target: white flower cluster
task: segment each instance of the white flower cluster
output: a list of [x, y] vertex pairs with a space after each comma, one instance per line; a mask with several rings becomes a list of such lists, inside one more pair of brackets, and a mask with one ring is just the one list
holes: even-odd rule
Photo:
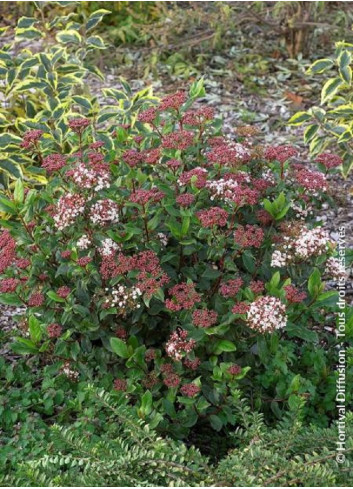
[[237, 191], [239, 187], [239, 184], [233, 180], [228, 180], [220, 179], [218, 180], [213, 180], [206, 183], [206, 188], [210, 189], [211, 195], [210, 200], [212, 201], [216, 198], [226, 201], [231, 201], [233, 196]]
[[343, 279], [346, 275], [346, 273], [345, 268], [343, 263], [340, 259], [332, 257], [331, 257], [327, 260], [326, 265], [325, 272], [327, 275], [333, 279], [338, 280]]
[[168, 239], [167, 235], [166, 235], [163, 233], [159, 233], [157, 234], [159, 241], [160, 239], [161, 244], [166, 247], [168, 243]]
[[250, 153], [247, 147], [240, 143], [231, 142], [230, 145], [231, 148], [234, 149], [237, 154], [237, 157], [241, 160], [246, 160], [250, 157]]
[[90, 218], [93, 224], [99, 224], [103, 225], [107, 223], [114, 223], [119, 221], [118, 207], [116, 203], [110, 199], [104, 199], [96, 202], [92, 207], [90, 211]]
[[278, 298], [267, 296], [257, 298], [251, 305], [247, 314], [248, 326], [252, 329], [262, 333], [271, 332], [275, 331], [277, 329], [281, 329], [285, 327], [287, 323], [286, 307]]
[[326, 231], [319, 227], [312, 229], [308, 229], [304, 224], [297, 235], [293, 236], [284, 236], [284, 241], [281, 245], [279, 250], [275, 250], [272, 255], [271, 264], [272, 267], [283, 267], [298, 259], [304, 260], [314, 256], [320, 256], [326, 251], [329, 243], [329, 237]]
[[329, 240], [328, 234], [322, 227], [318, 227], [311, 230], [305, 227], [302, 232], [295, 241], [295, 254], [304, 259], [313, 256], [318, 256], [322, 254], [326, 251]]
[[262, 172], [261, 177], [263, 179], [271, 183], [271, 184], [275, 184], [276, 182], [275, 176], [274, 175], [271, 169], [266, 169], [266, 170]]
[[79, 377], [79, 372], [71, 368], [70, 362], [66, 361], [61, 368], [61, 372], [72, 381], [77, 381]]
[[58, 230], [62, 230], [67, 227], [73, 224], [78, 216], [82, 215], [85, 209], [85, 199], [81, 196], [68, 193], [60, 198], [57, 205], [56, 211], [53, 217], [55, 224]]
[[109, 256], [113, 254], [116, 251], [120, 249], [120, 246], [110, 238], [107, 238], [102, 241], [101, 246], [98, 250], [101, 255], [104, 256]]
[[271, 262], [271, 267], [277, 268], [276, 267], [280, 268], [286, 266], [287, 262], [287, 255], [279, 250], [275, 250], [272, 255]]
[[295, 217], [296, 215], [296, 218], [303, 220], [310, 214], [312, 214], [312, 210], [311, 212], [310, 209], [306, 208], [304, 208], [300, 205], [295, 203], [295, 201], [291, 201], [291, 208], [296, 212]]
[[81, 188], [89, 189], [93, 189], [97, 192], [103, 189], [110, 187], [110, 176], [108, 170], [104, 171], [100, 168], [99, 172], [92, 168], [88, 168], [83, 162], [73, 170], [72, 174], [72, 178], [75, 184]]
[[[117, 313], [123, 315], [129, 311], [140, 308], [141, 306], [138, 302], [139, 297], [143, 294], [139, 288], [134, 286], [130, 288], [128, 288], [120, 284], [119, 286], [111, 290], [111, 297], [106, 300], [106, 304], [110, 307], [119, 307], [119, 312]], [[110, 289], [106, 289], [107, 293]]]
[[82, 236], [77, 242], [77, 246], [80, 250], [84, 250], [88, 248], [91, 244], [91, 240], [89, 239], [87, 235], [82, 235]]

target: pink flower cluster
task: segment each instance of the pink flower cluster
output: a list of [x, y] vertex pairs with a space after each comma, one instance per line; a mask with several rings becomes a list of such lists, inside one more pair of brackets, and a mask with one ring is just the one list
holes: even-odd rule
[[41, 293], [34, 293], [29, 297], [28, 302], [28, 306], [33, 307], [39, 307], [43, 305], [45, 301], [44, 295]]
[[297, 260], [304, 260], [316, 256], [322, 255], [327, 249], [330, 241], [327, 232], [321, 227], [317, 227], [313, 229], [309, 229], [304, 224], [299, 227], [289, 236], [283, 235], [282, 242], [272, 254], [271, 267], [283, 267]]
[[141, 163], [143, 160], [143, 154], [137, 150], [135, 149], [129, 149], [124, 152], [122, 156], [123, 161], [125, 161], [130, 167], [134, 167]]
[[341, 280], [347, 275], [345, 269], [344, 262], [339, 259], [340, 258], [330, 257], [327, 261], [326, 263], [325, 272], [327, 274], [332, 278], [336, 280]]
[[200, 302], [201, 298], [199, 294], [195, 291], [194, 284], [190, 283], [182, 283], [176, 285], [168, 290], [169, 294], [172, 298], [165, 301], [166, 308], [172, 311], [176, 311], [192, 309], [196, 303]]
[[28, 149], [29, 148], [36, 145], [43, 133], [43, 131], [41, 130], [27, 130], [23, 136], [23, 140], [21, 144], [21, 147]]
[[66, 299], [71, 292], [71, 289], [67, 286], [61, 286], [57, 291], [57, 295], [62, 298], [65, 299]]
[[203, 107], [196, 110], [190, 110], [185, 113], [182, 118], [182, 123], [188, 125], [194, 126], [198, 126], [203, 124], [207, 121], [213, 120], [214, 116], [214, 109], [211, 107]]
[[256, 216], [259, 222], [264, 226], [268, 226], [273, 220], [272, 216], [265, 210], [263, 209], [259, 209], [261, 210], [257, 211]]
[[306, 168], [302, 167], [302, 168], [295, 170], [295, 178], [298, 184], [302, 186], [305, 189], [312, 192], [323, 191], [327, 191], [327, 182], [325, 177], [322, 173], [310, 170]]
[[170, 372], [171, 373], [167, 373], [163, 380], [163, 383], [169, 388], [174, 388], [178, 387], [181, 381], [181, 379], [177, 374]]
[[13, 264], [16, 258], [16, 241], [13, 239], [8, 230], [6, 230], [1, 233], [0, 238], [0, 273], [4, 272], [7, 268]]
[[120, 253], [116, 257], [115, 250], [109, 255], [103, 255], [100, 270], [102, 276], [105, 280], [130, 273], [138, 271], [136, 278], [137, 282], [136, 285], [140, 291], [148, 296], [153, 295], [159, 288], [168, 283], [169, 279], [162, 269], [157, 255], [151, 250], [144, 251], [130, 257]]
[[195, 196], [193, 194], [189, 193], [185, 193], [176, 197], [176, 203], [180, 205], [182, 207], [187, 207], [191, 205], [194, 201], [195, 200]]
[[229, 280], [226, 282], [222, 283], [219, 289], [220, 294], [224, 297], [227, 298], [235, 297], [242, 286], [244, 281], [240, 278], [236, 278], [238, 279], [233, 279]]
[[3, 293], [11, 293], [15, 292], [17, 287], [21, 282], [19, 279], [11, 278], [6, 278], [8, 279], [3, 279], [0, 283], [0, 292]]
[[233, 200], [236, 204], [238, 207], [242, 207], [246, 205], [255, 205], [258, 203], [259, 199], [259, 193], [258, 191], [247, 186], [240, 186], [238, 189], [236, 194], [234, 195]]
[[291, 285], [284, 286], [284, 289], [286, 294], [286, 298], [288, 302], [293, 303], [300, 303], [304, 301], [306, 299], [307, 295], [305, 292], [301, 292], [294, 286], [290, 284]]
[[196, 327], [208, 328], [212, 326], [217, 323], [218, 315], [216, 311], [214, 311], [206, 309], [203, 309], [199, 310], [195, 310], [192, 315], [193, 323]]
[[232, 364], [227, 370], [228, 373], [235, 376], [239, 375], [242, 371], [242, 367], [236, 364]]
[[109, 166], [103, 163], [98, 163], [92, 166], [89, 166], [81, 161], [74, 169], [67, 172], [67, 176], [71, 177], [73, 181], [79, 188], [84, 189], [89, 189], [93, 190], [97, 192], [103, 189], [110, 187], [110, 173]]
[[139, 113], [138, 119], [140, 122], [152, 124], [155, 120], [158, 114], [156, 108], [152, 107], [149, 108]]
[[172, 149], [185, 150], [190, 147], [194, 144], [194, 133], [190, 131], [180, 130], [181, 131], [169, 133], [163, 137], [162, 146], [167, 149]]
[[207, 176], [208, 174], [206, 169], [199, 167], [197, 167], [193, 169], [182, 173], [179, 178], [178, 183], [181, 186], [192, 184], [197, 188], [200, 189], [204, 187], [205, 187], [207, 180]]
[[130, 195], [129, 199], [130, 201], [144, 206], [148, 204], [149, 203], [157, 203], [161, 201], [165, 196], [164, 192], [160, 191], [156, 188], [153, 188], [149, 190], [141, 189], [139, 189]]
[[258, 226], [252, 225], [247, 224], [245, 227], [241, 225], [238, 226], [234, 234], [235, 243], [242, 248], [246, 248], [251, 247], [259, 248], [263, 241], [264, 237], [264, 233], [262, 229]]
[[193, 359], [185, 358], [184, 361], [184, 365], [192, 370], [197, 370], [201, 363], [201, 360], [197, 357], [196, 357]]
[[254, 189], [249, 186], [250, 181], [248, 175], [241, 172], [235, 174], [229, 174], [220, 179], [211, 181], [206, 184], [212, 195], [211, 200], [218, 198], [226, 202], [234, 202], [239, 207], [246, 205], [256, 205], [260, 196], [258, 189]]
[[191, 398], [196, 396], [200, 391], [200, 387], [193, 383], [186, 383], [188, 384], [184, 384], [180, 389], [181, 392], [183, 396], [189, 397]]
[[48, 324], [47, 331], [49, 338], [57, 338], [61, 336], [62, 332], [62, 326], [56, 323], [53, 323], [49, 325]]
[[71, 130], [77, 133], [82, 133], [91, 123], [89, 119], [85, 118], [76, 118], [71, 120], [70, 120], [68, 124]]
[[149, 348], [145, 353], [145, 359], [148, 363], [156, 358], [156, 350], [153, 348]]
[[188, 335], [187, 331], [180, 328], [171, 334], [166, 344], [166, 351], [167, 355], [177, 361], [180, 361], [184, 354], [190, 353], [194, 348], [196, 344], [195, 340], [191, 339], [187, 339]]
[[276, 160], [280, 162], [281, 163], [283, 163], [292, 157], [296, 155], [297, 155], [297, 151], [293, 146], [287, 145], [280, 145], [278, 146], [272, 146], [268, 148], [266, 150], [264, 155], [267, 160], [271, 161]]
[[224, 143], [214, 146], [207, 154], [207, 159], [210, 164], [218, 164], [224, 166], [237, 166], [245, 163], [249, 161], [251, 156], [249, 151], [243, 144], [231, 142], [222, 142]]
[[[133, 286], [131, 287], [127, 287], [122, 285], [118, 285], [111, 289], [110, 294], [105, 300], [102, 308], [117, 308], [116, 314], [123, 316], [132, 311], [141, 307], [139, 299], [142, 294], [141, 290], [137, 287]], [[106, 288], [107, 292], [109, 289]]]
[[52, 154], [43, 159], [42, 166], [49, 174], [59, 171], [64, 167], [65, 167], [67, 163], [66, 159], [63, 155], [59, 154]]
[[342, 165], [343, 161], [341, 157], [340, 156], [336, 154], [326, 153], [322, 153], [317, 156], [316, 159], [317, 162], [322, 164], [327, 169], [331, 169], [339, 166]]
[[156, 164], [159, 160], [161, 155], [161, 151], [160, 148], [151, 148], [146, 150], [141, 153], [143, 161], [148, 164], [152, 165]]
[[116, 391], [120, 391], [122, 392], [126, 391], [127, 387], [127, 381], [119, 378], [114, 380], [114, 388]]
[[217, 226], [221, 227], [226, 226], [228, 218], [228, 212], [223, 209], [219, 207], [212, 207], [212, 208], [200, 211], [195, 214], [201, 222], [203, 227], [212, 228], [213, 226]]
[[104, 146], [104, 142], [102, 141], [96, 141], [92, 143], [89, 146], [89, 148], [96, 150], [97, 150], [103, 147]]
[[92, 257], [88, 256], [86, 256], [78, 258], [77, 263], [80, 266], [84, 268], [85, 267], [90, 263], [92, 262]]
[[233, 306], [232, 311], [233, 314], [245, 314], [249, 311], [250, 307], [248, 303], [244, 302], [238, 302]]
[[255, 294], [260, 294], [263, 292], [265, 287], [263, 282], [260, 280], [256, 281], [251, 281], [249, 286], [251, 291]]
[[167, 167], [171, 168], [172, 170], [176, 170], [181, 167], [183, 163], [179, 160], [175, 159], [171, 159], [166, 162]]
[[178, 91], [178, 92], [168, 95], [162, 98], [159, 108], [160, 111], [164, 111], [170, 109], [178, 110], [185, 102], [187, 98], [186, 93], [182, 91]]
[[119, 338], [125, 340], [127, 339], [128, 334], [126, 330], [123, 326], [119, 326], [116, 330], [115, 335]]
[[[15, 262], [16, 267], [23, 270], [29, 267], [31, 263], [31, 262], [29, 259], [25, 258], [19, 258], [21, 259], [17, 259]], [[34, 252], [36, 249], [37, 248], [34, 248]]]

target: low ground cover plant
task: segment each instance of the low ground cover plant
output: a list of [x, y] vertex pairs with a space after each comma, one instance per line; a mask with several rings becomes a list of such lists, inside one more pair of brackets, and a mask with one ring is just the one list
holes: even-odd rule
[[19, 325], [23, 333], [11, 346], [15, 353], [33, 356], [46, 365], [60, 360], [62, 372], [73, 382], [88, 376], [111, 378], [111, 390], [118, 398], [130, 400], [140, 418], [179, 438], [187, 437], [192, 427], [209, 426], [219, 431], [236, 424], [236, 407], [241, 396], [250, 397], [252, 405], [279, 419], [287, 409], [296, 410], [303, 397], [309, 399], [304, 415], [320, 424], [327, 424], [334, 410], [336, 372], [333, 368], [337, 339], [331, 330], [324, 330], [322, 324], [334, 326], [337, 292], [325, 290], [325, 278], [342, 279], [344, 271], [332, 241], [313, 216], [328, 197], [329, 186], [324, 175], [342, 162], [335, 154], [326, 153], [318, 157], [319, 169], [314, 171], [299, 159], [294, 146], [263, 147], [254, 128], [238, 128], [232, 136], [222, 134], [222, 124], [211, 108], [195, 103], [203, 93], [202, 82], [195, 82], [188, 93], [179, 91], [156, 102], [145, 103], [136, 119], [129, 124], [108, 125], [84, 117], [68, 118], [64, 152], [59, 152], [52, 136], [39, 129], [26, 131], [17, 147], [18, 154], [26, 154], [47, 173], [47, 187], [25, 191], [22, 180], [17, 180], [14, 192], [0, 198], [1, 210], [12, 217], [1, 222], [5, 229], [0, 236], [1, 303], [27, 307]]
[[[7, 405], [17, 411], [22, 402], [21, 419], [9, 426], [1, 416], [1, 443], [5, 445], [0, 452], [0, 486], [32, 486], [36, 487], [69, 486], [117, 486], [142, 487], [158, 485], [163, 486], [228, 486], [232, 487], [255, 486], [340, 486], [349, 485], [352, 466], [352, 432], [351, 413], [347, 417], [347, 436], [346, 459], [344, 466], [339, 466], [335, 459], [337, 430], [335, 423], [327, 429], [304, 425], [302, 421], [304, 400], [296, 412], [291, 412], [274, 428], [266, 427], [262, 416], [250, 409], [246, 402], [242, 401], [237, 405], [238, 429], [228, 435], [234, 448], [226, 455], [209, 458], [180, 441], [160, 436], [144, 422], [138, 419], [133, 408], [128, 405], [128, 398], [123, 401], [97, 387], [81, 381], [73, 385], [74, 389], [65, 388], [65, 400], [55, 399], [54, 404], [61, 404], [63, 410], [45, 420], [35, 412], [42, 409], [41, 403], [27, 404], [28, 396], [37, 397], [39, 391], [50, 394], [56, 387], [60, 392], [68, 381], [64, 374], [53, 376], [47, 367], [35, 374], [25, 367], [20, 360], [15, 368], [8, 366], [1, 367], [1, 375], [6, 372], [12, 395], [5, 391], [0, 393], [0, 402], [6, 397]], [[40, 390], [38, 381], [42, 375], [45, 379]], [[20, 399], [16, 400], [13, 394], [16, 390]]]

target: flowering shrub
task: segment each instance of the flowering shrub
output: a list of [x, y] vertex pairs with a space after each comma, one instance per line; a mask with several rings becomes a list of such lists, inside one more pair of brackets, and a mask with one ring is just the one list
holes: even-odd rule
[[40, 131], [25, 133], [17, 152], [24, 151], [47, 172], [47, 188], [25, 192], [19, 179], [14, 194], [0, 199], [1, 209], [12, 215], [0, 237], [1, 302], [8, 304], [23, 305], [27, 308], [21, 327], [26, 333], [12, 345], [15, 352], [43, 356], [44, 361], [63, 360], [63, 372], [73, 381], [86, 372], [84, 364], [94, 365], [93, 372], [114, 374], [111, 389], [137, 406], [138, 415], [181, 437], [195, 424], [209, 422], [216, 431], [236, 422], [235, 409], [242, 389], [259, 403], [277, 386], [292, 407], [297, 395], [311, 391], [304, 375], [312, 365], [297, 360], [298, 371], [285, 369], [284, 348], [291, 364], [299, 351], [314, 343], [319, 352], [326, 309], [330, 309], [337, 298], [335, 292], [325, 292], [321, 276], [332, 272], [336, 247], [320, 226], [310, 221], [311, 212], [321, 206], [328, 184], [312, 187], [314, 181], [325, 182], [325, 176], [291, 160], [296, 154], [294, 148], [282, 147], [262, 148], [252, 130], [243, 129], [233, 137], [222, 134], [221, 125], [210, 108], [193, 108], [192, 104], [203, 89], [199, 81], [191, 87], [189, 96], [182, 92], [166, 96], [160, 103], [144, 107], [135, 124], [106, 129], [85, 118], [70, 119], [64, 154]]

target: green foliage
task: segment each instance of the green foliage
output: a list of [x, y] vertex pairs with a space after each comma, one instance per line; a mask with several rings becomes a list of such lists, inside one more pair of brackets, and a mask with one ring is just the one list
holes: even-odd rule
[[321, 92], [321, 107], [313, 106], [309, 110], [297, 113], [289, 120], [290, 124], [297, 126], [305, 124], [304, 141], [309, 145], [310, 151], [314, 156], [328, 148], [337, 150], [343, 159], [342, 170], [343, 177], [347, 177], [353, 166], [353, 155], [351, 146], [353, 135], [352, 116], [353, 112], [352, 95], [352, 60], [353, 44], [345, 42], [337, 42], [335, 52], [332, 58], [326, 58], [315, 61], [309, 69], [309, 74], [326, 75], [324, 81]]
[[[96, 100], [87, 90], [84, 80], [89, 74], [103, 78], [102, 74], [93, 62], [92, 54], [98, 49], [104, 49], [105, 45], [101, 38], [92, 34], [91, 30], [99, 23], [108, 11], [101, 10], [92, 14], [85, 23], [78, 14], [58, 15], [51, 20], [44, 18], [45, 2], [32, 2], [35, 6], [33, 17], [21, 17], [15, 28], [13, 41], [2, 45], [0, 56], [1, 97], [4, 102], [0, 111], [0, 126], [3, 133], [0, 144], [1, 153], [5, 157], [1, 165], [1, 185], [7, 187], [10, 179], [22, 177], [27, 181], [42, 184], [46, 182], [45, 176], [31, 167], [31, 160], [25, 155], [14, 154], [13, 145], [19, 142], [18, 133], [30, 128], [45, 130], [58, 146], [62, 147], [65, 130], [65, 121], [69, 115], [77, 111], [95, 115]], [[80, 100], [87, 101], [82, 106]], [[54, 35], [56, 43], [51, 42]]]
[[347, 442], [344, 463], [339, 465], [336, 461], [337, 426], [323, 429], [312, 426], [304, 426], [302, 422], [303, 399], [298, 397], [298, 402], [292, 404], [291, 411], [275, 429], [266, 426], [261, 415], [248, 408], [245, 402], [239, 402], [237, 409], [239, 422], [237, 430], [229, 436], [234, 447], [225, 457], [216, 459], [212, 463], [194, 447], [187, 447], [182, 442], [160, 437], [157, 433], [142, 421], [137, 419], [132, 409], [120, 398], [116, 399], [103, 390], [89, 385], [81, 391], [78, 398], [67, 399], [67, 403], [71, 403], [71, 420], [65, 424], [54, 423], [47, 427], [41, 420], [30, 415], [14, 428], [12, 434], [6, 432], [1, 435], [0, 441], [8, 446], [0, 455], [0, 486], [45, 486], [102, 486], [132, 487], [161, 486], [229, 486], [233, 487], [256, 486], [272, 487], [283, 486], [343, 486], [349, 484], [352, 470], [353, 456], [351, 413], [346, 414]]
[[336, 424], [326, 429], [304, 425], [301, 420], [301, 408], [304, 404], [301, 400], [291, 414], [274, 429], [266, 427], [260, 415], [254, 413], [250, 422], [251, 415], [245, 414], [244, 425], [246, 429], [240, 429], [235, 433], [237, 447], [217, 465], [213, 478], [219, 483], [217, 485], [237, 487], [275, 487], [279, 486], [300, 487], [320, 487], [327, 486], [332, 487], [349, 485], [353, 471], [353, 445], [352, 441], [353, 427], [353, 413], [348, 413], [346, 420], [347, 433], [346, 459], [343, 464], [336, 461], [337, 452], [336, 447], [338, 433]]
[[[97, 52], [106, 48], [106, 44], [94, 31], [109, 10], [100, 9], [85, 16], [74, 11], [68, 14], [59, 10], [58, 14], [51, 19], [43, 14], [47, 7], [44, 2], [33, 2], [35, 6], [33, 17], [21, 17], [15, 30], [15, 37], [13, 41], [3, 45], [0, 54], [0, 66], [1, 94], [5, 102], [0, 110], [0, 127], [3, 133], [0, 137], [0, 149], [2, 156], [0, 163], [0, 184], [3, 188], [12, 187], [14, 179], [23, 178], [27, 187], [46, 183], [45, 173], [34, 165], [25, 148], [18, 152], [21, 141], [18, 135], [29, 129], [45, 131], [47, 140], [58, 151], [65, 151], [65, 142], [68, 131], [68, 120], [79, 115], [91, 117], [101, 123], [113, 118], [120, 118], [122, 123], [129, 122], [140, 105], [151, 93], [150, 88], [130, 98], [131, 92], [128, 84], [122, 80], [120, 90], [106, 90], [105, 95], [110, 101], [103, 108], [99, 107], [96, 95], [90, 93], [86, 80], [89, 75], [103, 80], [103, 75], [97, 66]], [[38, 54], [36, 46], [23, 41], [33, 40], [42, 48]], [[8, 214], [9, 208], [2, 211]], [[56, 43], [52, 41], [54, 35]], [[15, 50], [16, 56], [12, 54]]]

